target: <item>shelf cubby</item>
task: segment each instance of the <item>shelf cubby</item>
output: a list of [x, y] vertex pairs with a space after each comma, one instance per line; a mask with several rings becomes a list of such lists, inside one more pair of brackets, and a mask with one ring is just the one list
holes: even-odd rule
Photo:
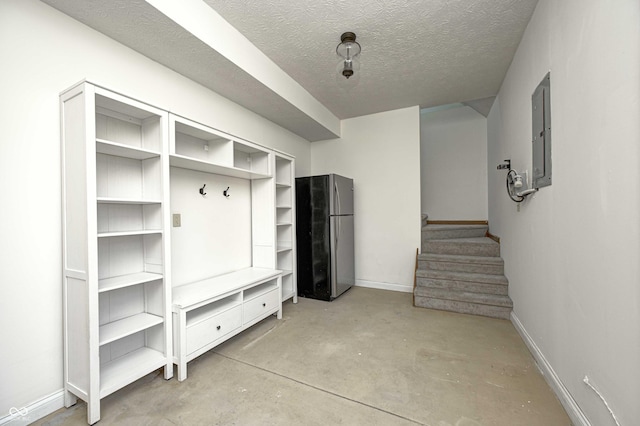
[[276, 223], [281, 224], [288, 224], [292, 223], [292, 209], [289, 207], [278, 207], [276, 210]]
[[284, 271], [288, 271], [292, 270], [293, 260], [293, 255], [291, 250], [287, 250], [282, 252], [278, 254], [277, 263], [278, 261], [277, 269]]
[[281, 208], [292, 208], [292, 196], [293, 190], [292, 192], [292, 187], [288, 186], [276, 186], [276, 207]]
[[225, 133], [179, 116], [171, 114], [170, 119], [170, 166], [209, 173], [248, 179], [263, 179], [271, 177], [271, 171], [269, 165], [271, 155], [270, 151], [249, 142], [239, 140]]
[[195, 159], [225, 167], [233, 167], [233, 142], [229, 138], [214, 132], [213, 130], [194, 122], [188, 124], [175, 121], [175, 136], [174, 149], [172, 153], [184, 157]]
[[283, 187], [292, 186], [292, 163], [290, 160], [280, 157], [276, 157], [276, 186]]
[[126, 202], [121, 199], [99, 199], [97, 207], [98, 229], [99, 236], [106, 234], [137, 231], [142, 232], [161, 231], [162, 227], [162, 205], [158, 202], [138, 202], [131, 200]]
[[106, 235], [98, 239], [98, 273], [99, 279], [103, 279], [108, 278], [146, 272], [153, 273], [162, 273], [163, 268], [162, 255], [162, 234], [153, 230], [151, 233], [145, 234], [137, 233], [133, 235], [118, 235], [110, 236]]
[[95, 117], [96, 139], [107, 141], [122, 145], [138, 148], [145, 151], [161, 152], [163, 148], [162, 143], [163, 124], [162, 115], [150, 109], [139, 103], [131, 103], [119, 96], [111, 97], [96, 93], [95, 99], [96, 111]]
[[150, 328], [163, 322], [163, 317], [143, 312], [115, 321], [106, 324], [101, 326], [99, 331], [100, 339], [100, 346], [104, 345], [123, 338], [133, 334]]
[[[166, 358], [162, 351], [146, 346], [141, 346], [119, 356], [101, 364], [100, 369], [100, 384], [99, 397], [103, 398], [132, 382], [161, 367], [166, 365]], [[109, 348], [110, 345], [101, 346], [101, 359], [105, 359], [102, 348]], [[144, 333], [139, 333], [144, 339]]]
[[155, 157], [144, 159], [139, 159], [96, 153], [96, 186], [98, 198], [153, 200], [161, 199], [162, 186], [161, 186], [162, 164], [160, 157]]
[[237, 168], [265, 175], [269, 175], [269, 153], [254, 146], [238, 142], [234, 142], [234, 166]]

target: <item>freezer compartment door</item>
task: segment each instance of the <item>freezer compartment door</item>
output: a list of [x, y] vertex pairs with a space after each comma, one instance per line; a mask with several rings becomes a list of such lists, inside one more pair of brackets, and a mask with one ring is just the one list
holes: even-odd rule
[[331, 193], [330, 210], [330, 215], [354, 215], [354, 190], [353, 179], [338, 175], [332, 174], [329, 177], [329, 184]]
[[333, 299], [337, 297], [355, 284], [355, 266], [354, 243], [354, 216], [333, 216], [331, 219], [331, 298]]

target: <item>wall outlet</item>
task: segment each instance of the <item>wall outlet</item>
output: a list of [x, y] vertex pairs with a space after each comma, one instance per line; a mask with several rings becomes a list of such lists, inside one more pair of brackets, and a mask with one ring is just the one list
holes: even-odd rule
[[204, 152], [205, 151], [209, 151], [209, 146], [210, 145], [207, 144], [203, 145]]
[[173, 223], [173, 227], [181, 227], [181, 214], [174, 214], [172, 215]]

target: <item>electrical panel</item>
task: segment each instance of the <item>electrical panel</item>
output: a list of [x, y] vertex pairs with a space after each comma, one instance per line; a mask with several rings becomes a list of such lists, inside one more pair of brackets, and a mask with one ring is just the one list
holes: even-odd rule
[[533, 188], [539, 188], [551, 185], [551, 122], [550, 99], [550, 73], [547, 74], [532, 95], [532, 157], [533, 161], [532, 170], [532, 184]]

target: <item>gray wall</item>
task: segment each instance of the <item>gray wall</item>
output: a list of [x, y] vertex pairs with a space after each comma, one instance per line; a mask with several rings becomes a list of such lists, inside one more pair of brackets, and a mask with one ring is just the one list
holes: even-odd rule
[[[614, 425], [613, 420], [603, 402], [583, 380], [585, 376], [601, 393], [623, 425], [637, 424], [640, 414], [640, 219], [640, 107], [640, 3], [635, 0], [604, 1], [594, 0], [540, 0], [488, 117], [489, 220], [492, 232], [499, 235], [514, 307], [515, 323], [525, 332], [547, 371], [547, 379], [555, 377], [561, 382], [559, 388], [574, 409], [581, 410], [593, 425]], [[553, 184], [542, 189], [518, 211], [505, 192], [505, 172], [495, 169], [504, 158], [511, 158], [516, 169], [531, 169], [531, 95], [549, 69], [551, 73], [551, 95]]]
[[434, 111], [422, 110], [420, 115], [421, 201], [422, 213], [428, 214], [430, 220], [488, 220], [487, 203], [487, 122], [486, 118], [468, 106], [461, 106]]

